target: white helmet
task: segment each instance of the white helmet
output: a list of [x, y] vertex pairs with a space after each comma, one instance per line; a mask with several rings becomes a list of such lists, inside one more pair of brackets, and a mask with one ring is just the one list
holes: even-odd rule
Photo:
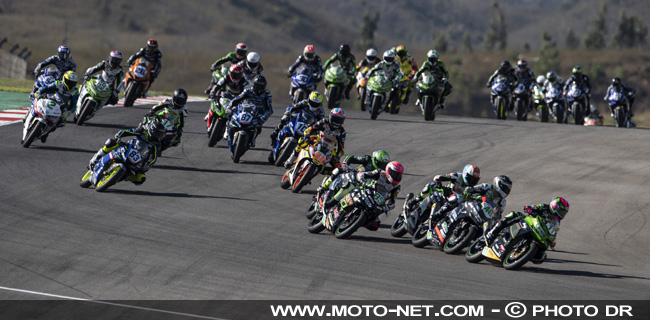
[[260, 57], [258, 53], [254, 52], [249, 52], [251, 53], [248, 53], [246, 58], [248, 67], [252, 69], [254, 69], [258, 64], [260, 60]]
[[372, 58], [373, 60], [377, 58], [377, 51], [373, 48], [371, 48], [366, 51], [366, 55], [368, 58]]
[[385, 61], [391, 63], [395, 61], [395, 52], [392, 50], [387, 50], [384, 52], [383, 59]]
[[544, 75], [540, 75], [536, 78], [536, 82], [540, 85], [543, 85], [546, 80], [545, 76]]

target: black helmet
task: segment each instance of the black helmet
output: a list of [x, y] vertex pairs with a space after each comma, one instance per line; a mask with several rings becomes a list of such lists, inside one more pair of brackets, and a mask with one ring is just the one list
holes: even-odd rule
[[154, 143], [158, 143], [164, 138], [166, 131], [166, 130], [163, 124], [157, 121], [152, 121], [147, 124], [146, 128], [147, 138], [148, 142]]
[[257, 95], [262, 94], [265, 90], [267, 85], [267, 81], [265, 77], [260, 75], [259, 75], [254, 78], [253, 83], [253, 90]]
[[342, 56], [346, 57], [350, 55], [350, 50], [351, 52], [350, 46], [347, 44], [342, 44], [340, 47], [339, 52]]
[[504, 72], [510, 71], [512, 67], [510, 62], [507, 60], [503, 60], [500, 66], [501, 71]]
[[188, 98], [188, 94], [187, 93], [184, 89], [180, 88], [177, 88], [173, 93], [172, 101], [173, 101], [174, 106], [178, 109], [182, 108], [186, 103]]
[[620, 87], [621, 85], [621, 79], [619, 77], [615, 77], [612, 81], [612, 85], [616, 87]]

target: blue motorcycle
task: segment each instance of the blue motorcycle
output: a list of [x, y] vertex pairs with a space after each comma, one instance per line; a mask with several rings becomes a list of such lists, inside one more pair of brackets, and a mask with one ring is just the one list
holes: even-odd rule
[[291, 85], [290, 94], [292, 101], [294, 105], [301, 101], [306, 99], [309, 95], [315, 88], [315, 81], [313, 73], [311, 69], [304, 66], [300, 66], [297, 70], [295, 74], [291, 78]]
[[[273, 145], [273, 149], [272, 151], [275, 166], [282, 166], [283, 164], [289, 157], [297, 145], [298, 141], [302, 136], [304, 131], [317, 120], [310, 114], [302, 110], [299, 114], [292, 114], [291, 120], [280, 130], [276, 139]], [[290, 106], [287, 111], [292, 107]]]
[[258, 116], [259, 112], [256, 105], [247, 100], [246, 100], [238, 105], [237, 110], [231, 117], [228, 123], [228, 141], [229, 149], [232, 154], [233, 163], [239, 163], [240, 158], [250, 147], [250, 143], [255, 138], [259, 124]]
[[102, 192], [117, 183], [146, 170], [143, 169], [153, 150], [147, 142], [136, 136], [127, 143], [113, 150], [100, 159], [81, 179], [80, 187], [87, 188], [94, 184], [96, 192]]

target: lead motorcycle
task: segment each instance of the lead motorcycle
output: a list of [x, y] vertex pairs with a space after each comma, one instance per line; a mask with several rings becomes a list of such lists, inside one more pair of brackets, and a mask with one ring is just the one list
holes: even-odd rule
[[334, 234], [337, 239], [346, 239], [360, 228], [370, 222], [375, 221], [378, 216], [383, 212], [379, 207], [383, 205], [385, 201], [384, 196], [374, 190], [376, 181], [366, 181], [360, 187], [356, 188], [346, 195], [333, 210], [327, 213], [318, 212], [312, 218], [308, 224], [308, 231], [311, 233], [319, 233], [326, 229]]
[[96, 192], [102, 192], [106, 190], [110, 187], [133, 176], [142, 171], [153, 150], [146, 141], [142, 140], [139, 136], [135, 136], [127, 143], [123, 144], [110, 152], [103, 157], [96, 163], [94, 167], [87, 171], [80, 181], [80, 185], [83, 189], [94, 185]]
[[56, 129], [57, 126], [62, 114], [60, 104], [56, 101], [61, 101], [60, 99], [56, 99], [55, 94], [34, 100], [29, 112], [24, 122], [22, 141], [23, 147], [28, 148], [35, 139], [37, 138], [41, 139]]
[[237, 110], [230, 118], [228, 125], [228, 139], [229, 149], [232, 154], [233, 163], [239, 163], [241, 157], [250, 147], [250, 143], [257, 133], [258, 117], [259, 112], [257, 106], [248, 100], [245, 100], [238, 105]]
[[501, 119], [505, 120], [507, 117], [507, 111], [511, 103], [511, 90], [508, 81], [507, 77], [503, 75], [498, 75], [494, 81], [491, 87], [491, 94], [494, 98], [493, 97], [495, 111], [497, 116], [497, 119]]
[[428, 72], [422, 73], [422, 75], [420, 80], [416, 83], [416, 88], [420, 97], [420, 105], [425, 121], [432, 121], [435, 119], [436, 113], [440, 108], [440, 102], [446, 81], [444, 78], [438, 81]]
[[556, 119], [557, 123], [567, 123], [567, 116], [568, 114], [566, 106], [566, 102], [564, 98], [562, 89], [561, 84], [557, 83], [551, 83], [545, 94], [545, 102], [552, 112], [553, 117]]
[[570, 111], [574, 119], [575, 124], [580, 125], [584, 125], [584, 118], [587, 112], [587, 96], [585, 90], [580, 86], [574, 82], [570, 84], [569, 89], [566, 96], [567, 101], [570, 107]]
[[368, 104], [367, 108], [368, 108], [372, 120], [376, 120], [378, 115], [386, 109], [390, 101], [393, 94], [393, 84], [392, 82], [383, 71], [378, 71], [373, 74], [367, 85], [367, 94], [366, 101]]
[[301, 150], [294, 165], [286, 171], [282, 178], [280, 186], [284, 189], [291, 189], [293, 193], [297, 193], [301, 191], [304, 186], [311, 182], [314, 177], [323, 171], [326, 165], [331, 162], [336, 148], [336, 138], [332, 135], [321, 131], [316, 142], [308, 147]]
[[101, 75], [90, 79], [83, 84], [81, 88], [80, 93], [75, 112], [74, 120], [77, 125], [81, 125], [86, 121], [92, 118], [106, 104], [112, 93], [109, 83], [109, 77], [107, 71], [102, 71]]
[[614, 110], [614, 118], [617, 127], [631, 127], [629, 110], [629, 102], [627, 98], [623, 93], [615, 91], [609, 96], [608, 102], [612, 110]]
[[492, 263], [503, 266], [507, 270], [515, 270], [520, 268], [534, 257], [538, 250], [545, 250], [552, 246], [556, 237], [556, 232], [554, 227], [543, 218], [539, 216], [525, 216], [524, 218], [515, 221], [498, 234], [494, 241], [487, 246], [484, 241], [478, 240], [471, 245], [466, 253], [466, 261], [473, 263], [477, 263], [485, 259]]
[[516, 86], [514, 90], [514, 108], [517, 120], [520, 121], [527, 121], [528, 112], [530, 101], [530, 95], [528, 86], [525, 83], [519, 82]]

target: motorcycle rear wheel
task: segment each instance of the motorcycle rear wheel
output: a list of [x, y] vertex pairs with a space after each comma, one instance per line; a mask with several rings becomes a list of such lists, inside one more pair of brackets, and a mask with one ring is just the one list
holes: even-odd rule
[[320, 213], [316, 213], [310, 220], [308, 224], [307, 228], [310, 233], [315, 233], [313, 234], [319, 233], [324, 230], [325, 230], [325, 226], [322, 223], [322, 214]]
[[371, 118], [372, 120], [376, 120], [380, 110], [382, 102], [382, 99], [380, 99], [376, 96], [374, 96], [372, 97], [371, 108]]
[[278, 152], [275, 161], [275, 166], [282, 166], [284, 163], [289, 157], [296, 147], [297, 143], [293, 141], [288, 141], [285, 145], [284, 141]]
[[403, 216], [400, 214], [395, 220], [392, 225], [391, 227], [391, 231], [390, 232], [392, 237], [401, 237], [407, 233], [408, 231], [406, 228], [405, 222]]

